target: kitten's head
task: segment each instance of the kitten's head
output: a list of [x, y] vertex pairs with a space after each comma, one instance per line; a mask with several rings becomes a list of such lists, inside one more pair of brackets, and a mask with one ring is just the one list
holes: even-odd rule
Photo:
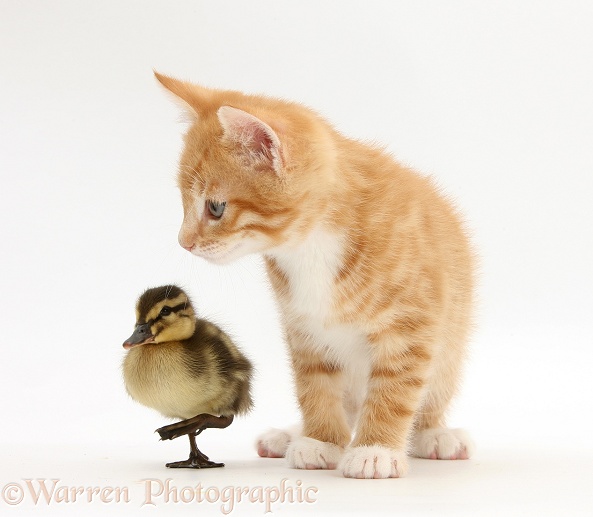
[[330, 164], [333, 158], [332, 146], [327, 127], [308, 109], [292, 104], [264, 97], [244, 95], [238, 92], [212, 90], [157, 74], [158, 80], [183, 103], [191, 118], [191, 125], [185, 136], [185, 146], [180, 160], [179, 181], [184, 211], [184, 218], [179, 235], [179, 243], [194, 254], [216, 263], [226, 263], [250, 253], [263, 253], [300, 240], [328, 208], [328, 185], [333, 182], [333, 169]]

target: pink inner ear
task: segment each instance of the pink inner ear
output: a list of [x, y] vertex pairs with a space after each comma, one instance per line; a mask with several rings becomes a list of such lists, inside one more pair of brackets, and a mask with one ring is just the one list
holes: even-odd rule
[[280, 165], [279, 159], [280, 155], [280, 142], [274, 130], [264, 122], [252, 115], [239, 109], [228, 106], [222, 106], [218, 112], [219, 120], [224, 130], [224, 136], [238, 143], [248, 150], [253, 153], [261, 154], [270, 161], [276, 171]]
[[256, 122], [250, 120], [244, 127], [244, 134], [241, 139], [248, 147], [257, 152], [263, 152], [268, 158], [272, 159], [272, 149], [274, 146], [274, 140], [271, 135], [267, 132], [265, 128]]

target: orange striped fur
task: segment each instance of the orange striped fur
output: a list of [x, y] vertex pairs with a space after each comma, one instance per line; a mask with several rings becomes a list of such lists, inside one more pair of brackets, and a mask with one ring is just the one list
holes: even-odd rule
[[[212, 90], [157, 74], [159, 81], [183, 102], [193, 121], [187, 133], [178, 178], [185, 212], [179, 242], [194, 254], [216, 263], [226, 263], [248, 253], [263, 253], [269, 277], [277, 297], [293, 367], [297, 393], [303, 416], [302, 436], [280, 446], [259, 442], [260, 455], [286, 455], [293, 466], [303, 468], [335, 468], [334, 457], [347, 477], [396, 477], [406, 474], [406, 452], [425, 457], [465, 458], [471, 453], [469, 439], [445, 427], [445, 411], [457, 387], [464, 358], [472, 308], [474, 258], [457, 212], [429, 179], [400, 164], [380, 148], [346, 138], [313, 111], [295, 103], [230, 91]], [[208, 202], [227, 203], [219, 220], [210, 214]]]

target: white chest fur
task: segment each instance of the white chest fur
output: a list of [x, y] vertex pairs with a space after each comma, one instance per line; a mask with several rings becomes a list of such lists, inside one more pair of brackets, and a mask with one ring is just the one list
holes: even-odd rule
[[277, 251], [272, 255], [288, 279], [290, 291], [281, 302], [285, 323], [289, 325], [298, 325], [299, 331], [309, 337], [308, 344], [325, 353], [328, 358], [345, 366], [349, 365], [354, 361], [359, 363], [366, 355], [366, 338], [362, 330], [353, 325], [344, 325], [331, 323], [335, 312], [335, 279], [343, 263], [344, 251], [344, 239], [338, 235], [316, 229], [298, 246]]
[[287, 276], [290, 286], [290, 296], [287, 308], [296, 315], [312, 317], [323, 322], [330, 317], [333, 305], [333, 298], [334, 280], [342, 263], [344, 252], [343, 239], [336, 235], [317, 229], [312, 232], [304, 242], [295, 247], [277, 252], [274, 256], [279, 266]]

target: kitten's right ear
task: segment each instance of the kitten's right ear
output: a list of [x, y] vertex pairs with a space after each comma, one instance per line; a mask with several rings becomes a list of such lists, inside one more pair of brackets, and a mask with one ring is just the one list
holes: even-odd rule
[[154, 71], [155, 78], [171, 93], [175, 96], [175, 100], [181, 101], [181, 106], [188, 115], [191, 120], [197, 119], [204, 111], [210, 102], [211, 97], [210, 90], [191, 83], [175, 79], [169, 76], [164, 75]]

